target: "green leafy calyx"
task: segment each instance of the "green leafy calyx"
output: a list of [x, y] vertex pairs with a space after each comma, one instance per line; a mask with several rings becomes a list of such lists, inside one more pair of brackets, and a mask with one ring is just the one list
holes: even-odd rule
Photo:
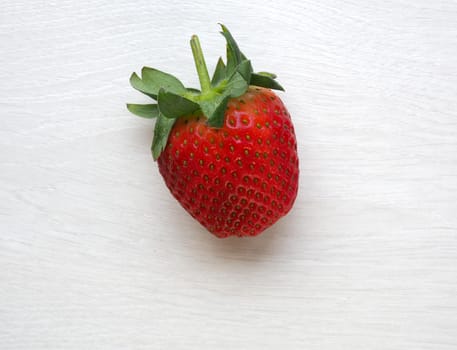
[[154, 99], [157, 103], [144, 105], [134, 104], [127, 104], [128, 111], [145, 118], [157, 118], [152, 146], [153, 157], [156, 160], [166, 146], [169, 134], [177, 118], [201, 111], [206, 118], [209, 126], [219, 128], [223, 126], [226, 107], [230, 98], [238, 97], [244, 94], [250, 85], [254, 85], [279, 90], [284, 90], [275, 79], [276, 75], [272, 73], [262, 72], [254, 73], [251, 63], [241, 51], [233, 37], [226, 27], [221, 24], [221, 33], [226, 40], [226, 64], [220, 57], [211, 79], [209, 75], [198, 37], [194, 34], [191, 38], [190, 43], [200, 83], [201, 89], [187, 88], [174, 76], [149, 67], [143, 67], [140, 78], [135, 72], [130, 76], [130, 83], [137, 90]]

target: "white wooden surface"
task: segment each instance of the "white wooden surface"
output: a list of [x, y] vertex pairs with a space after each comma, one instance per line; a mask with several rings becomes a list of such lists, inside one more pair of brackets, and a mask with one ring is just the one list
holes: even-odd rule
[[[171, 1], [50, 1], [2, 0], [0, 20], [0, 349], [213, 349], [457, 349], [457, 1], [416, 0], [388, 1], [194, 1], [181, 4]], [[281, 94], [293, 117], [298, 135], [301, 166], [301, 189], [293, 212], [257, 239], [215, 239], [183, 212], [167, 191], [149, 154], [153, 123], [130, 116], [123, 103], [148, 101], [129, 87], [128, 76], [147, 64], [176, 74], [188, 84], [198, 84], [188, 43], [191, 34], [199, 33], [211, 69], [225, 46], [216, 22], [226, 23], [258, 70], [275, 71], [288, 92]]]

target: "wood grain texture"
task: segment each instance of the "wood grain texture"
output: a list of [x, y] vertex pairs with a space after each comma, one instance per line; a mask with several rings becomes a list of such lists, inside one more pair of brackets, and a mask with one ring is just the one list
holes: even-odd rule
[[[457, 349], [457, 2], [417, 0], [387, 1], [194, 1], [190, 3], [141, 1], [47, 1], [5, 0], [0, 13], [0, 349], [6, 349], [414, 349]], [[226, 23], [258, 70], [275, 71], [287, 92], [281, 95], [294, 119], [299, 142], [301, 186], [294, 210], [259, 238], [216, 240], [184, 213], [165, 188], [149, 152], [153, 123], [130, 116], [124, 103], [148, 101], [129, 87], [128, 74], [146, 64], [174, 73], [188, 84], [197, 84], [188, 41], [192, 33], [199, 33], [211, 69], [224, 46], [216, 22]]]

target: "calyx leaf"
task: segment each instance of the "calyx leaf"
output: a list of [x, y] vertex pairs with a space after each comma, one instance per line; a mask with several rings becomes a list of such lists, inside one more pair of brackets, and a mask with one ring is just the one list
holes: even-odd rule
[[222, 30], [221, 34], [225, 37], [227, 44], [226, 48], [227, 54], [227, 73], [230, 74], [234, 71], [237, 66], [241, 63], [242, 59], [242, 54], [236, 42], [231, 34], [226, 27], [222, 24], [220, 24]]
[[160, 88], [164, 88], [168, 91], [173, 92], [178, 94], [183, 93], [187, 90], [182, 83], [178, 79], [172, 75], [158, 70], [153, 68], [147, 67], [143, 67], [141, 73], [141, 78], [135, 73], [132, 74], [130, 81], [133, 87], [138, 90], [155, 99], [156, 99]]
[[176, 120], [177, 119], [171, 119], [166, 117], [161, 114], [160, 113], [155, 124], [153, 140], [151, 148], [153, 159], [157, 160], [161, 153], [165, 148], [168, 141], [169, 134]]
[[251, 79], [250, 84], [257, 86], [262, 87], [284, 91], [284, 88], [274, 79], [269, 76], [268, 76], [255, 73], [251, 74]]
[[214, 86], [222, 80], [226, 75], [226, 67], [221, 57], [218, 60], [211, 82], [212, 85]]
[[241, 61], [236, 70], [242, 77], [247, 83], [249, 83], [251, 78], [251, 74], [253, 73], [253, 69], [250, 60], [244, 59], [246, 60]]
[[204, 101], [201, 101], [200, 105], [203, 113], [208, 119], [208, 126], [219, 128], [223, 126], [225, 113], [228, 101], [232, 97], [229, 95], [225, 96], [221, 95], [217, 99]]
[[[265, 72], [253, 73], [253, 69], [250, 62], [240, 50], [236, 42], [231, 34], [225, 26], [221, 24], [222, 31], [221, 33], [225, 38], [227, 42], [227, 62], [226, 75], [228, 75], [235, 69], [241, 73], [248, 83], [248, 85], [254, 85], [267, 88], [280, 90], [284, 91], [284, 88], [274, 80], [277, 76], [273, 73]], [[246, 72], [250, 70], [250, 74], [242, 74]]]
[[277, 78], [276, 74], [268, 72], [257, 72], [258, 75], [266, 76], [272, 78], [272, 79], [276, 79]]
[[162, 115], [168, 118], [178, 118], [184, 115], [190, 114], [199, 109], [200, 107], [199, 105], [184, 97], [165, 90], [161, 88], [158, 94], [158, 107]]
[[237, 71], [236, 71], [228, 81], [223, 94], [225, 96], [234, 97], [238, 97], [244, 94], [246, 91], [248, 87], [248, 83], [241, 74]]
[[157, 118], [159, 114], [159, 112], [157, 104], [127, 104], [127, 109], [132, 113], [138, 116], [151, 119], [153, 118]]

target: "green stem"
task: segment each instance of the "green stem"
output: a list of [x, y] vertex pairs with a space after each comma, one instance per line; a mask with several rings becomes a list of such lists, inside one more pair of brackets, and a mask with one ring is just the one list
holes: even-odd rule
[[190, 43], [195, 63], [201, 87], [202, 93], [203, 95], [211, 90], [211, 83], [209, 75], [203, 54], [198, 37], [194, 34], [191, 38]]

